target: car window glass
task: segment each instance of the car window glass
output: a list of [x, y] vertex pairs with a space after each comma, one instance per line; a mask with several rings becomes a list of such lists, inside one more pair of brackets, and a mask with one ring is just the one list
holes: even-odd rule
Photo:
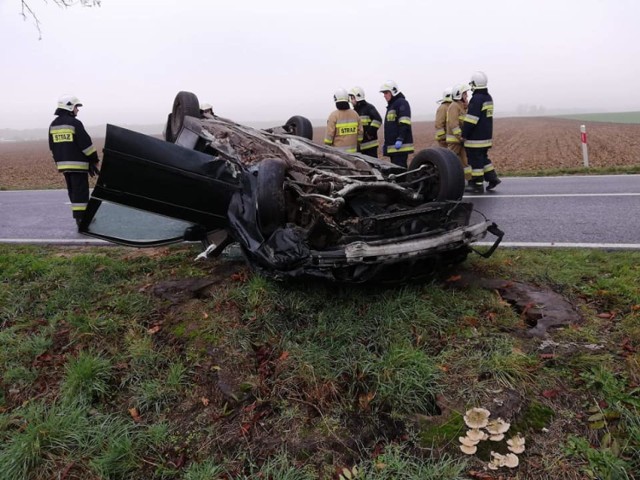
[[182, 238], [187, 228], [193, 226], [192, 223], [163, 216], [106, 201], [102, 201], [88, 228], [89, 232], [100, 235], [135, 242], [151, 242]]

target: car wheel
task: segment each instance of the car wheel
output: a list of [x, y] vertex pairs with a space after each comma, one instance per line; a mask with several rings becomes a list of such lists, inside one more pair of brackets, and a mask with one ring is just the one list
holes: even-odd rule
[[171, 131], [172, 114], [170, 113], [169, 112], [164, 132], [166, 142], [171, 142], [171, 143], [175, 142], [175, 139], [172, 134]]
[[458, 157], [453, 152], [444, 148], [436, 147], [419, 151], [412, 159], [409, 166], [410, 170], [416, 169], [425, 164], [427, 173], [431, 177], [423, 183], [423, 194], [426, 201], [460, 200], [464, 193], [465, 184], [464, 171], [461, 163]]
[[257, 210], [259, 226], [265, 238], [269, 237], [275, 230], [283, 225], [286, 222], [284, 188], [283, 189], [286, 165], [282, 160], [271, 158], [262, 161], [259, 165], [258, 169], [256, 198], [257, 204]]
[[173, 143], [176, 140], [183, 126], [185, 117], [187, 116], [200, 117], [199, 101], [196, 95], [190, 92], [184, 91], [180, 91], [175, 97], [169, 123], [167, 127], [166, 139], [171, 138]]
[[300, 116], [292, 116], [285, 124], [285, 130], [291, 134], [312, 140], [313, 140], [313, 127], [310, 121], [306, 117]]

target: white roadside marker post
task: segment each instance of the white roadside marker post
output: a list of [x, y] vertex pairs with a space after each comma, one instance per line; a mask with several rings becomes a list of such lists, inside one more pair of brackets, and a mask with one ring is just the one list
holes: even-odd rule
[[582, 150], [583, 160], [583, 164], [585, 168], [589, 168], [588, 150], [587, 143], [587, 139], [586, 126], [581, 124], [580, 128], [581, 136]]

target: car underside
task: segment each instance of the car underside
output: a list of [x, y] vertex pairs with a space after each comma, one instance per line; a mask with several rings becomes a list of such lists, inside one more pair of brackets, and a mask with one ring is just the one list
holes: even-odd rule
[[[207, 248], [202, 256], [216, 256], [232, 243], [238, 243], [249, 264], [263, 275], [278, 278], [309, 276], [344, 282], [398, 282], [431, 274], [441, 267], [465, 260], [473, 243], [491, 233], [497, 238], [484, 256], [492, 254], [503, 236], [497, 226], [474, 211], [472, 203], [462, 201], [464, 175], [458, 158], [446, 149], [432, 148], [417, 152], [407, 169], [369, 156], [348, 153], [313, 143], [311, 122], [300, 116], [291, 117], [283, 126], [261, 131], [214, 115], [200, 115], [197, 97], [189, 92], [178, 93], [163, 140], [108, 125], [102, 168], [81, 228], [83, 233], [127, 245], [150, 246], [185, 240], [200, 240]], [[152, 219], [116, 220], [132, 210], [152, 214]], [[168, 221], [172, 234], [164, 239], [158, 224]], [[132, 233], [137, 229], [146, 233], [142, 240]]]

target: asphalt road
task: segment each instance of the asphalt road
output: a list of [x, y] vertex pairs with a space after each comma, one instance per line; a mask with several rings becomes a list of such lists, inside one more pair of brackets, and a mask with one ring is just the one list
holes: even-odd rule
[[[565, 247], [640, 249], [640, 175], [610, 175], [604, 176], [520, 177], [505, 177], [495, 192], [464, 197], [474, 203], [475, 209], [497, 224], [505, 233], [503, 246], [524, 247]], [[74, 221], [71, 216], [68, 198], [65, 190], [42, 190], [38, 191], [0, 191], [0, 243], [56, 244], [79, 245], [107, 245], [107, 243], [77, 233]]]

